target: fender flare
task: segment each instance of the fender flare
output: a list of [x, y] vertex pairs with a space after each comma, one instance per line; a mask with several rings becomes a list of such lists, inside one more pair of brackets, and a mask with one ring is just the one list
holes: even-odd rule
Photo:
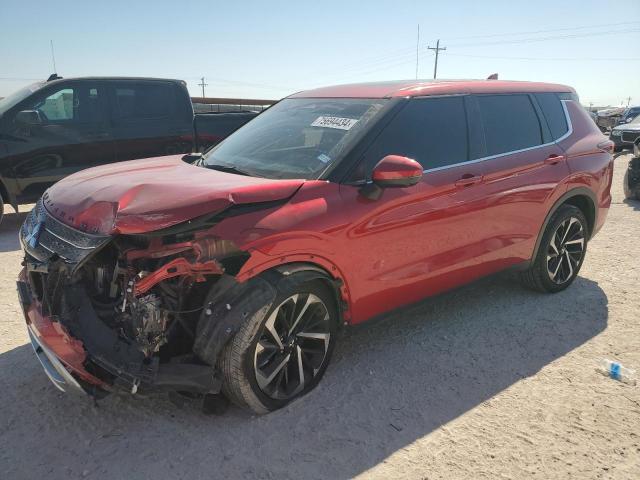
[[[551, 218], [558, 208], [572, 198], [580, 196], [585, 196], [589, 198], [592, 203], [594, 213], [593, 226], [597, 225], [598, 208], [597, 207], [598, 203], [595, 195], [592, 190], [585, 187], [576, 187], [568, 191], [559, 198], [552, 207], [547, 214], [538, 234], [532, 256], [527, 264], [528, 267], [534, 262], [538, 252], [541, 241], [547, 226]], [[593, 227], [589, 233], [589, 240], [593, 235]]]

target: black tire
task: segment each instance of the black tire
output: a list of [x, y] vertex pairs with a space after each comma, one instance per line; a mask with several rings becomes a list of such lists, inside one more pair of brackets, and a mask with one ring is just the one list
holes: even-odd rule
[[[283, 285], [276, 286], [277, 294], [274, 302], [265, 315], [265, 307], [259, 308], [248, 316], [238, 331], [221, 352], [219, 363], [223, 378], [223, 392], [227, 398], [237, 405], [251, 410], [260, 415], [283, 407], [296, 398], [306, 394], [316, 386], [325, 372], [335, 345], [338, 321], [338, 314], [333, 294], [324, 282], [320, 280], [303, 281], [296, 278], [296, 274], [292, 274]], [[280, 308], [284, 309], [284, 304], [293, 305], [292, 318], [299, 307], [296, 300], [290, 298], [298, 293], [298, 299], [310, 298], [319, 299], [325, 307], [329, 318], [327, 325], [329, 334], [328, 341], [322, 341], [324, 356], [317, 369], [305, 371], [305, 367], [309, 368], [308, 363], [301, 367], [303, 381], [301, 390], [286, 398], [275, 398], [260, 386], [258, 380], [258, 357], [268, 351], [258, 347], [258, 342], [264, 343], [265, 337], [274, 338], [265, 325], [273, 314], [282, 324], [286, 315], [279, 317], [281, 310], [274, 312]], [[287, 381], [294, 379], [295, 369], [298, 365], [297, 360], [293, 365], [293, 374], [288, 363], [280, 372], [288, 374]], [[276, 346], [273, 359], [279, 355], [284, 358], [287, 353]], [[305, 311], [315, 315], [310, 307], [321, 308], [314, 302]], [[302, 353], [296, 342], [295, 348], [285, 344], [284, 348], [293, 348]], [[318, 320], [304, 320], [316, 325]], [[280, 364], [280, 360], [273, 360], [274, 364]], [[297, 355], [291, 349], [289, 355]], [[274, 393], [279, 393], [277, 384]], [[302, 339], [300, 344], [310, 340]], [[285, 339], [281, 345], [289, 342]], [[326, 318], [323, 310], [321, 315]], [[308, 379], [307, 374], [313, 375]]]
[[[542, 237], [536, 257], [530, 267], [525, 271], [521, 273], [521, 279], [524, 285], [534, 290], [547, 293], [557, 293], [567, 288], [573, 282], [579, 271], [586, 255], [589, 232], [588, 224], [584, 214], [580, 209], [572, 205], [565, 204], [558, 208], [549, 221]], [[559, 241], [555, 234], [562, 233], [558, 230], [569, 222], [570, 229], [577, 229], [576, 224], [571, 219], [579, 222], [583, 237], [579, 260], [577, 254], [569, 250], [569, 246], [557, 245], [560, 250], [554, 258], [548, 259], [549, 252], [555, 253], [551, 244], [553, 239], [555, 245]], [[560, 267], [566, 276], [553, 278], [552, 268], [558, 276]], [[565, 239], [572, 244], [570, 248], [574, 250], [575, 240]], [[548, 262], [558, 260], [553, 269]], [[573, 235], [570, 230], [569, 234]]]
[[632, 189], [629, 184], [629, 169], [627, 169], [624, 176], [623, 183], [623, 187], [625, 198], [632, 200], [640, 200], [640, 185], [637, 185]]
[[1, 224], [3, 219], [4, 213], [4, 202], [1, 195], [0, 196], [0, 224]]

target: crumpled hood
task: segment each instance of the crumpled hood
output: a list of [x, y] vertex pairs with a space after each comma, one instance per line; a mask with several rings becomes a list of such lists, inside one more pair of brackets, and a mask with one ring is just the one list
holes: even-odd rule
[[232, 205], [256, 203], [286, 199], [294, 194], [305, 180], [276, 180], [251, 177], [221, 172], [191, 165], [183, 161], [181, 155], [123, 162], [85, 170], [65, 178], [50, 188], [43, 197], [44, 204], [49, 212], [64, 223], [87, 232], [105, 234], [119, 233], [126, 234], [144, 233], [169, 227], [202, 215], [221, 211]]

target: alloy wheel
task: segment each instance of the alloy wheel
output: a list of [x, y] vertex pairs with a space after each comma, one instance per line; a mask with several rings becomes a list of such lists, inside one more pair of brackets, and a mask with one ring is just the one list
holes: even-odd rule
[[575, 217], [570, 217], [562, 222], [557, 228], [551, 238], [547, 253], [547, 271], [551, 280], [556, 284], [561, 285], [571, 279], [574, 273], [579, 267], [582, 261], [585, 250], [585, 230], [580, 220]]
[[310, 293], [301, 293], [290, 296], [271, 313], [262, 328], [254, 353], [254, 370], [258, 386], [264, 394], [274, 399], [284, 400], [292, 398], [304, 390], [318, 374], [326, 360], [331, 338], [330, 317], [327, 307], [319, 297]]

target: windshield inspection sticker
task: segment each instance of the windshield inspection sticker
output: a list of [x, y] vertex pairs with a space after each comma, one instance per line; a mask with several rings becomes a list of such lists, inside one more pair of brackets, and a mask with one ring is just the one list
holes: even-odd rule
[[328, 163], [331, 159], [329, 156], [323, 153], [322, 153], [316, 158], [323, 163]]
[[319, 116], [310, 126], [319, 127], [330, 128], [346, 130], [350, 130], [358, 121], [357, 119], [346, 118], [329, 116]]

